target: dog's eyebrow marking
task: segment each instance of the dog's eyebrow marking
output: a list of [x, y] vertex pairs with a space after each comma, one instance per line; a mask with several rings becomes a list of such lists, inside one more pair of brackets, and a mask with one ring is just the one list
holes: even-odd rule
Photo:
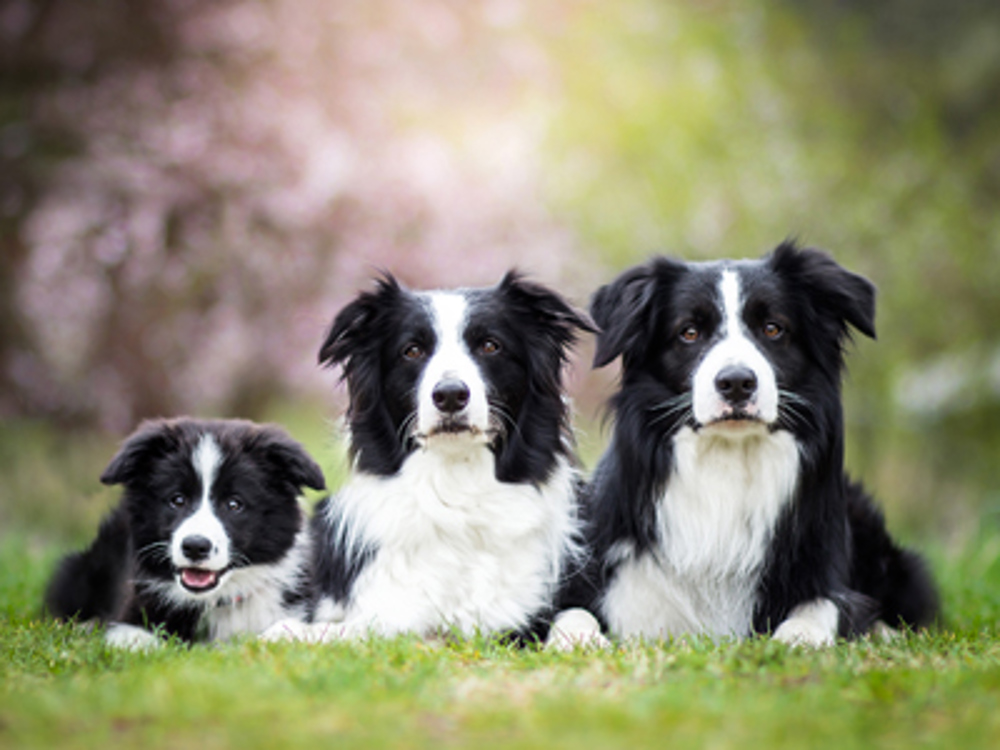
[[192, 462], [195, 470], [201, 480], [202, 486], [202, 504], [209, 500], [211, 488], [214, 483], [219, 468], [222, 462], [222, 455], [214, 436], [205, 433], [199, 442], [192, 455]]

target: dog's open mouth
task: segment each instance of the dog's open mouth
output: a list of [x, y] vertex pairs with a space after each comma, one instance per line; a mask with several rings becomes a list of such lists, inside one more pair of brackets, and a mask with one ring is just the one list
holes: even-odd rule
[[182, 586], [189, 591], [196, 593], [201, 593], [209, 591], [215, 588], [219, 584], [223, 571], [216, 571], [190, 567], [179, 569], [179, 579]]

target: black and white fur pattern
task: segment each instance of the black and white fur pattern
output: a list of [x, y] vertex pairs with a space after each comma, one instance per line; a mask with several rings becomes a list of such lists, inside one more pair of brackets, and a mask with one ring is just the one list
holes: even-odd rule
[[106, 638], [112, 646], [144, 648], [160, 644], [159, 636], [176, 636], [185, 641], [226, 639], [241, 634], [256, 634], [282, 618], [305, 615], [310, 597], [309, 536], [298, 498], [301, 488], [324, 489], [323, 472], [299, 445], [277, 427], [235, 420], [207, 421], [183, 418], [145, 422], [122, 446], [100, 478], [104, 484], [125, 486], [121, 502], [103, 521], [96, 539], [88, 550], [67, 556], [56, 570], [45, 597], [48, 610], [59, 618], [97, 619], [109, 623]]
[[580, 485], [569, 433], [568, 406], [562, 387], [562, 371], [577, 330], [592, 330], [589, 320], [548, 289], [510, 273], [496, 287], [432, 292], [411, 292], [386, 275], [372, 292], [363, 293], [337, 315], [319, 354], [322, 365], [342, 365], [350, 399], [347, 419], [354, 473], [337, 495], [319, 506], [312, 523], [319, 591], [312, 626], [288, 621], [272, 628], [267, 637], [319, 640], [375, 634], [510, 633], [527, 637], [544, 637], [556, 592], [579, 543], [577, 492]]
[[840, 382], [848, 325], [874, 338], [875, 289], [867, 280], [843, 269], [824, 253], [784, 243], [763, 260], [689, 264], [661, 257], [628, 271], [595, 294], [590, 312], [600, 328], [595, 366], [622, 358], [621, 388], [611, 402], [615, 418], [614, 435], [587, 491], [588, 536], [595, 560], [564, 594], [563, 604], [589, 607], [617, 637], [668, 637], [686, 634], [740, 637], [766, 632], [785, 642], [820, 646], [867, 631], [878, 618], [893, 626], [927, 625], [936, 615], [936, 592], [921, 560], [890, 540], [880, 513], [858, 485], [850, 484], [843, 471], [844, 440]]

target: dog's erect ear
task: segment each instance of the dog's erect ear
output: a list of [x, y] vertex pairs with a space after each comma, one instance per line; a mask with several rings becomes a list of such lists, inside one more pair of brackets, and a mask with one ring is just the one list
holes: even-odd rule
[[127, 438], [100, 477], [101, 483], [109, 485], [123, 484], [135, 478], [144, 472], [150, 461], [166, 454], [176, 445], [177, 441], [173, 424], [167, 420], [149, 420], [143, 422], [132, 435]]
[[798, 249], [793, 241], [785, 241], [770, 255], [770, 262], [775, 271], [794, 280], [795, 284], [806, 291], [809, 303], [817, 309], [836, 318], [841, 324], [841, 335], [847, 333], [846, 324], [850, 324], [863, 334], [873, 339], [876, 335], [875, 324], [876, 288], [869, 280], [840, 266], [825, 252], [813, 248]]
[[372, 292], [364, 292], [340, 311], [332, 322], [318, 357], [320, 364], [329, 367], [348, 362], [359, 347], [371, 340], [372, 327], [378, 318], [379, 312], [385, 308], [391, 300], [400, 294], [402, 288], [391, 274], [385, 273], [376, 283], [376, 290]]
[[627, 270], [610, 283], [599, 288], [593, 296], [590, 308], [591, 315], [599, 329], [593, 367], [603, 367], [620, 355], [638, 356], [655, 322], [655, 315], [660, 308], [665, 305], [672, 285], [686, 270], [683, 264], [667, 258], [660, 257], [640, 266]]
[[586, 313], [577, 310], [558, 293], [542, 285], [526, 280], [520, 272], [511, 269], [504, 277], [498, 286], [499, 291], [518, 309], [528, 314], [532, 320], [540, 322], [552, 329], [557, 333], [562, 345], [567, 345], [576, 340], [576, 331], [597, 332], [594, 324]]
[[293, 439], [282, 429], [274, 425], [265, 425], [260, 427], [257, 443], [257, 447], [263, 454], [267, 462], [278, 470], [285, 479], [298, 488], [306, 487], [317, 490], [324, 490], [326, 486], [323, 471], [301, 445]]

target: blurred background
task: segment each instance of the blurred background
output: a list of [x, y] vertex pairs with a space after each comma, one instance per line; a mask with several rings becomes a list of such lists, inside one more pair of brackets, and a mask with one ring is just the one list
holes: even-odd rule
[[[598, 284], [658, 251], [693, 259], [760, 256], [789, 235], [822, 248], [879, 285], [878, 342], [857, 341], [846, 386], [850, 468], [876, 491], [901, 533], [955, 549], [1000, 530], [1000, 9], [995, 0], [673, 0], [88, 0], [0, 0], [0, 525], [83, 538], [111, 497], [95, 481], [118, 441], [143, 417], [183, 413], [280, 419], [315, 450], [338, 452], [327, 436], [344, 400], [333, 373], [318, 370], [315, 354], [332, 315], [381, 268], [418, 287], [491, 284], [511, 265], [559, 288], [582, 307]], [[588, 374], [589, 342], [570, 373], [588, 465], [604, 444], [600, 406], [613, 387], [614, 373]], [[999, 541], [985, 562], [996, 564]]]

